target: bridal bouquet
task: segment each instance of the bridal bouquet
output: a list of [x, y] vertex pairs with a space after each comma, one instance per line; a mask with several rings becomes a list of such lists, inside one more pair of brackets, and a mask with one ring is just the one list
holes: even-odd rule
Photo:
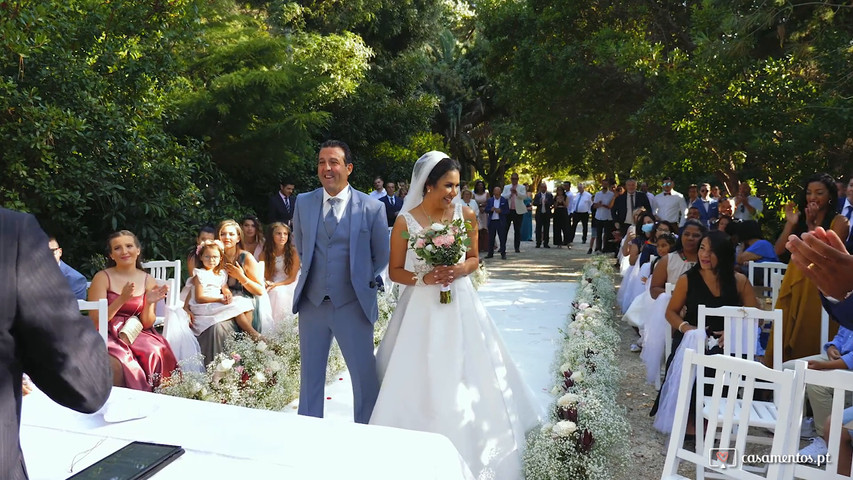
[[[433, 267], [442, 265], [447, 266], [456, 264], [466, 252], [470, 243], [470, 239], [468, 235], [468, 229], [472, 228], [471, 223], [462, 219], [455, 219], [448, 223], [434, 223], [417, 235], [409, 235], [406, 231], [402, 234], [408, 241], [415, 253], [429, 265]], [[440, 293], [440, 303], [445, 304], [452, 303], [450, 287], [442, 285]]]

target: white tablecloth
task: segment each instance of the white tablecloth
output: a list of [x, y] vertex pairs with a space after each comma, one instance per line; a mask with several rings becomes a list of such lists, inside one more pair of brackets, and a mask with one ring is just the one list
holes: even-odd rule
[[[156, 479], [280, 478], [295, 479], [423, 479], [448, 480], [464, 478], [461, 460], [453, 444], [441, 435], [383, 427], [362, 425], [328, 419], [318, 419], [190, 400], [114, 387], [107, 407], [147, 413], [145, 418], [109, 424], [102, 414], [84, 415], [57, 405], [38, 390], [23, 399], [21, 443], [31, 479], [65, 479], [134, 440], [183, 446], [187, 452], [157, 474]], [[73, 472], [68, 470], [77, 457]]]

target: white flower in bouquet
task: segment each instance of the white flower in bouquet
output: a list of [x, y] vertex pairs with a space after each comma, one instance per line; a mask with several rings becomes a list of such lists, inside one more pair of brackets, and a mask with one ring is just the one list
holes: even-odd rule
[[234, 366], [235, 362], [236, 361], [231, 358], [223, 358], [219, 364], [217, 366], [216, 370], [219, 372], [226, 372], [232, 368]]
[[261, 372], [257, 372], [252, 378], [252, 382], [256, 384], [262, 384], [266, 382], [267, 380], [265, 375]]
[[552, 428], [553, 433], [558, 436], [563, 437], [567, 437], [573, 433], [577, 430], [577, 425], [571, 421], [565, 420], [556, 423]]
[[256, 345], [256, 349], [260, 352], [267, 350], [268, 346], [265, 341], [259, 341]]
[[194, 382], [191, 382], [189, 390], [190, 390], [190, 394], [194, 395], [203, 391], [203, 387], [202, 384], [196, 381], [192, 381]]
[[578, 305], [578, 310], [582, 311], [585, 310], [590, 307], [590, 304], [585, 302], [583, 302]]
[[551, 390], [551, 394], [554, 395], [556, 395], [563, 391], [561, 386], [559, 385], [555, 385]]
[[571, 393], [567, 393], [558, 399], [557, 404], [561, 407], [567, 407], [575, 404], [579, 402], [580, 397], [576, 394]]
[[549, 432], [553, 427], [553, 424], [549, 422], [546, 423], [542, 425], [541, 431], [545, 433]]
[[430, 225], [430, 229], [436, 232], [443, 232], [447, 227], [448, 226], [442, 223], [436, 222]]
[[563, 363], [560, 367], [560, 371], [562, 372], [573, 371], [573, 369], [571, 365], [567, 362], [565, 363]]
[[570, 377], [573, 381], [578, 382], [583, 381], [584, 376], [582, 372], [583, 371], [578, 370], [578, 371], [573, 372], [571, 376]]
[[274, 360], [268, 363], [268, 367], [271, 372], [277, 372], [281, 370], [283, 365], [279, 362]]
[[433, 252], [435, 250], [435, 246], [431, 244], [429, 244], [425, 246], [424, 249], [429, 252]]

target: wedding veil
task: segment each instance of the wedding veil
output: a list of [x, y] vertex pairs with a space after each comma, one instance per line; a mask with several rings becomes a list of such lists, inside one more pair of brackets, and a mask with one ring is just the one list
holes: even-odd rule
[[428, 176], [434, 167], [442, 160], [450, 157], [446, 154], [438, 151], [430, 151], [419, 158], [414, 165], [412, 176], [406, 197], [400, 211], [401, 214], [410, 211], [421, 203], [424, 197], [423, 193], [426, 181]]

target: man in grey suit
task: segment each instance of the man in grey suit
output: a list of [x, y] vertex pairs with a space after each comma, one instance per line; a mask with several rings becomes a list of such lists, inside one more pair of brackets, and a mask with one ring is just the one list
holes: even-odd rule
[[23, 479], [27, 477], [19, 441], [20, 416], [22, 400], [22, 373], [27, 373], [38, 388], [59, 404], [78, 411], [89, 413], [96, 411], [107, 401], [112, 385], [112, 375], [104, 342], [90, 320], [80, 314], [74, 295], [47, 246], [49, 240], [32, 216], [0, 208], [0, 424], [0, 471], [5, 479]]
[[318, 157], [318, 175], [323, 188], [299, 195], [293, 219], [293, 236], [302, 264], [302, 272], [294, 293], [293, 313], [298, 313], [301, 359], [301, 378], [299, 414], [317, 417], [323, 417], [326, 368], [332, 337], [337, 339], [352, 378], [354, 398], [354, 420], [359, 423], [368, 423], [378, 394], [379, 384], [374, 357], [373, 328], [378, 316], [376, 276], [387, 266], [389, 259], [388, 224], [382, 203], [352, 188], [347, 181], [353, 169], [352, 154], [345, 142], [330, 140], [321, 145]]

